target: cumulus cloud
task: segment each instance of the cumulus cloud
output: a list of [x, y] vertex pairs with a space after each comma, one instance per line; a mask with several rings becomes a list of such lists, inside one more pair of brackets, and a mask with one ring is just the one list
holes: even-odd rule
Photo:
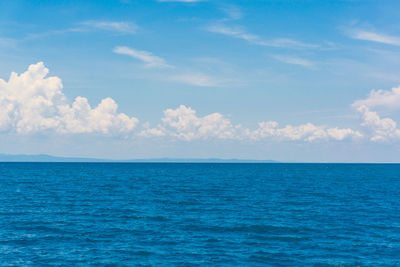
[[164, 111], [164, 116], [161, 123], [155, 128], [148, 127], [139, 134], [146, 137], [159, 136], [168, 136], [187, 141], [199, 139], [208, 139], [212, 138], [217, 139], [246, 140], [258, 141], [269, 138], [285, 141], [301, 141], [312, 142], [318, 140], [343, 140], [347, 138], [358, 138], [363, 137], [361, 133], [351, 129], [329, 128], [322, 126], [316, 126], [310, 123], [297, 126], [288, 125], [282, 128], [278, 128], [278, 123], [273, 121], [259, 123], [258, 128], [254, 130], [247, 129], [239, 125], [234, 125], [230, 120], [220, 113], [214, 113], [201, 117], [197, 116], [196, 111], [189, 107], [182, 105], [175, 109], [168, 109]]
[[239, 27], [229, 27], [225, 25], [219, 24], [215, 24], [217, 25], [212, 25], [206, 28], [210, 32], [221, 34], [244, 40], [250, 43], [262, 46], [285, 48], [317, 48], [318, 46], [316, 45], [303, 43], [292, 39], [284, 38], [279, 38], [267, 41], [262, 39], [260, 36], [246, 32], [243, 28]]
[[[42, 62], [38, 63], [30, 65], [27, 71], [21, 74], [12, 73], [8, 81], [0, 79], [0, 131], [27, 134], [47, 132], [55, 132], [61, 134], [87, 134], [91, 133], [108, 135], [154, 137], [167, 137], [185, 141], [217, 139], [223, 140], [260, 141], [267, 139], [282, 141], [289, 141], [312, 142], [319, 140], [339, 140], [358, 138], [363, 137], [360, 132], [346, 128], [319, 126], [309, 123], [298, 125], [287, 125], [281, 128], [276, 121], [259, 122], [257, 129], [248, 129], [239, 124], [233, 124], [229, 118], [218, 112], [199, 117], [195, 109], [182, 105], [175, 109], [166, 109], [159, 125], [153, 128], [147, 123], [143, 125], [142, 130], [138, 133], [133, 132], [138, 124], [138, 119], [118, 112], [118, 106], [112, 98], [105, 98], [96, 107], [91, 107], [87, 98], [78, 96], [71, 103], [62, 92], [63, 87], [61, 80], [57, 77], [47, 77], [49, 71]], [[400, 138], [400, 133], [395, 122], [389, 118], [380, 118], [376, 112], [370, 111], [368, 106], [364, 103], [355, 105], [363, 117], [363, 125], [373, 130], [373, 141], [384, 140], [388, 138]], [[381, 92], [377, 95], [397, 97], [397, 89], [390, 92]], [[390, 100], [382, 103], [392, 103]]]
[[162, 119], [162, 123], [156, 128], [147, 129], [139, 134], [149, 137], [154, 136], [161, 136], [168, 135], [182, 140], [189, 141], [197, 139], [207, 139], [211, 138], [226, 139], [235, 139], [236, 135], [235, 131], [238, 128], [233, 126], [229, 119], [225, 118], [221, 113], [213, 113], [202, 117], [198, 117], [195, 110], [189, 107], [182, 105], [175, 109], [168, 109], [164, 111], [164, 116]]
[[392, 109], [400, 108], [400, 86], [398, 87], [394, 87], [391, 91], [383, 90], [372, 90], [369, 94], [367, 98], [355, 101], [352, 106], [358, 108], [358, 107], [365, 106], [369, 108], [376, 107], [384, 107]]
[[114, 52], [118, 54], [127, 55], [133, 58], [137, 59], [141, 61], [145, 64], [145, 67], [152, 68], [169, 68], [173, 66], [167, 64], [164, 59], [161, 58], [154, 55], [150, 52], [138, 50], [123, 46], [118, 46], [114, 48], [113, 52]]
[[372, 131], [371, 141], [387, 141], [400, 138], [400, 131], [397, 127], [397, 123], [393, 119], [389, 118], [381, 118], [376, 111], [372, 111], [371, 108], [378, 107], [389, 109], [395, 109], [400, 108], [400, 86], [393, 88], [389, 91], [385, 90], [372, 90], [369, 94], [367, 98], [355, 101], [352, 105], [360, 114], [363, 121], [362, 126], [366, 127]]
[[360, 132], [349, 129], [329, 128], [322, 126], [315, 126], [314, 124], [310, 123], [305, 124], [297, 126], [287, 125], [285, 127], [281, 128], [278, 127], [278, 123], [274, 121], [270, 121], [268, 122], [263, 122], [259, 123], [259, 128], [252, 132], [250, 134], [252, 138], [257, 140], [262, 139], [269, 137], [274, 137], [281, 140], [287, 140], [294, 141], [303, 140], [308, 142], [312, 142], [320, 139], [324, 139], [343, 140], [348, 137], [359, 138], [363, 136]]
[[118, 107], [114, 100], [110, 98], [105, 98], [96, 107], [92, 108], [89, 104], [87, 98], [78, 96], [70, 105], [62, 90], [63, 86], [61, 80], [57, 77], [46, 77], [49, 71], [41, 61], [39, 63], [30, 65], [27, 71], [19, 75], [13, 72], [8, 81], [0, 79], [0, 126], [0, 131], [16, 132], [22, 134], [26, 134], [47, 131], [53, 131], [66, 134], [83, 133], [116, 134], [123, 134], [131, 132], [138, 123], [138, 119], [117, 112]]
[[354, 39], [376, 42], [386, 44], [397, 46], [400, 46], [400, 39], [399, 37], [391, 36], [384, 34], [374, 32], [359, 30], [355, 30], [350, 33], [350, 37]]
[[400, 131], [397, 127], [397, 123], [390, 118], [380, 118], [377, 112], [371, 111], [367, 106], [363, 105], [357, 108], [361, 115], [363, 120], [362, 126], [369, 128], [372, 132], [371, 141], [388, 141], [394, 139], [400, 139]]

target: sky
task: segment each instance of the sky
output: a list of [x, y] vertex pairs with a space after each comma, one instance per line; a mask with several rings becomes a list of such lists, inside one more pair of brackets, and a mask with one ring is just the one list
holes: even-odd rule
[[400, 162], [400, 157], [400, 76], [400, 1], [343, 0], [339, 1], [280, 0], [200, 0], [42, 1], [2, 0], [0, 4], [0, 153], [15, 154], [47, 154], [59, 156], [119, 159], [152, 158], [227, 158], [314, 162]]

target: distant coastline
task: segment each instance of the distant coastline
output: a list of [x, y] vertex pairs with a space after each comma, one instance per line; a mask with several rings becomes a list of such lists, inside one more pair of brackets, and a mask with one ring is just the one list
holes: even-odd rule
[[26, 154], [0, 154], [0, 162], [101, 162], [111, 162], [118, 163], [116, 162], [127, 163], [147, 163], [145, 162], [152, 163], [279, 163], [279, 161], [269, 160], [262, 160], [240, 159], [231, 159], [209, 158], [160, 158], [138, 159], [107, 159], [95, 158], [73, 157], [61, 157], [44, 154], [34, 154], [30, 155]]
[[52, 162], [57, 163], [68, 162], [72, 163], [77, 162], [86, 163], [265, 163], [276, 163], [311, 164], [400, 164], [400, 162], [328, 162], [286, 161], [267, 160], [245, 159], [237, 159], [233, 158], [229, 159], [217, 158], [166, 158], [168, 157], [160, 158], [155, 158], [123, 159], [88, 158], [82, 157], [68, 157], [56, 156], [45, 154], [0, 154], [0, 163], [5, 162]]

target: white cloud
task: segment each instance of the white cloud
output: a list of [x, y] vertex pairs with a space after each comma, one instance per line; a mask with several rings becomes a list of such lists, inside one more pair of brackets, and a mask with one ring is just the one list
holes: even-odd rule
[[127, 55], [131, 57], [139, 60], [145, 63], [145, 67], [152, 68], [170, 68], [174, 66], [172, 66], [167, 64], [164, 59], [161, 58], [154, 55], [150, 52], [132, 49], [132, 48], [122, 46], [118, 46], [114, 48], [113, 52], [114, 52], [118, 54]]
[[369, 41], [387, 44], [391, 45], [400, 46], [400, 39], [399, 37], [391, 36], [383, 34], [372, 32], [359, 30], [355, 30], [350, 33], [350, 37], [354, 39]]
[[367, 98], [355, 101], [352, 106], [356, 108], [358, 107], [365, 106], [369, 108], [374, 107], [384, 107], [393, 109], [398, 108], [400, 108], [400, 86], [398, 87], [394, 87], [391, 91], [381, 90], [372, 90], [368, 96]]
[[207, 139], [211, 138], [226, 139], [234, 139], [236, 136], [236, 128], [231, 124], [230, 120], [226, 118], [220, 113], [213, 113], [203, 117], [199, 117], [196, 115], [196, 111], [181, 104], [177, 109], [168, 109], [164, 111], [164, 116], [162, 119], [162, 124], [155, 128], [151, 129], [147, 129], [140, 134], [148, 137], [166, 135], [178, 138], [182, 140], [189, 141], [197, 139]]
[[229, 27], [222, 25], [213, 25], [207, 28], [207, 30], [211, 32], [231, 36], [236, 38], [241, 39], [254, 43], [259, 44], [259, 36], [245, 32], [244, 30], [238, 27], [235, 28]]
[[208, 31], [211, 32], [225, 35], [244, 40], [256, 45], [274, 47], [297, 48], [317, 48], [318, 46], [316, 45], [303, 43], [292, 39], [284, 38], [279, 38], [268, 41], [262, 40], [262, 38], [257, 35], [246, 32], [243, 28], [239, 27], [230, 27], [220, 24], [215, 24], [217, 25], [212, 25], [207, 28]]
[[313, 44], [309, 44], [305, 43], [295, 40], [287, 38], [279, 38], [268, 41], [264, 41], [260, 42], [260, 45], [267, 46], [275, 47], [294, 48], [317, 48], [320, 46]]
[[400, 86], [394, 88], [390, 91], [382, 90], [372, 90], [369, 94], [367, 98], [355, 101], [352, 105], [361, 115], [363, 121], [362, 126], [366, 127], [372, 131], [371, 141], [388, 141], [392, 139], [400, 139], [400, 131], [397, 127], [397, 123], [390, 118], [381, 118], [376, 111], [371, 111], [371, 108], [377, 107], [381, 107], [389, 109], [396, 109], [400, 108]]
[[301, 58], [297, 57], [286, 56], [282, 55], [276, 55], [273, 57], [277, 60], [287, 64], [297, 65], [310, 68], [313, 67], [314, 67], [315, 63], [306, 59]]
[[[0, 79], [0, 131], [26, 134], [51, 131], [61, 134], [74, 134], [93, 133], [109, 135], [134, 135], [133, 131], [138, 123], [138, 119], [117, 112], [118, 106], [112, 98], [105, 98], [97, 106], [92, 108], [85, 97], [78, 96], [71, 104], [63, 93], [61, 80], [57, 77], [46, 77], [49, 71], [42, 62], [28, 66], [28, 70], [22, 74], [12, 73], [8, 81]], [[186, 141], [214, 139], [252, 141], [259, 141], [266, 140], [312, 142], [319, 140], [340, 140], [358, 138], [363, 136], [360, 132], [347, 128], [319, 126], [309, 123], [294, 126], [290, 124], [280, 128], [276, 121], [260, 122], [257, 128], [253, 130], [232, 123], [230, 119], [220, 113], [213, 113], [203, 116], [198, 116], [195, 110], [189, 107], [182, 105], [177, 108], [165, 110], [161, 123], [152, 129], [148, 123], [143, 124], [143, 130], [137, 134], [143, 137], [168, 137]], [[396, 87], [391, 92], [375, 91], [365, 100], [356, 101], [353, 105], [359, 111], [363, 118], [362, 125], [372, 130], [371, 141], [376, 141], [400, 138], [400, 132], [395, 121], [389, 118], [380, 118], [376, 112], [370, 111], [369, 107], [381, 105], [391, 107], [394, 102], [385, 98], [397, 98], [399, 93]], [[370, 99], [380, 99], [376, 103]]]
[[360, 138], [364, 136], [358, 131], [353, 130], [348, 128], [343, 128], [341, 129], [337, 127], [333, 128], [328, 128], [326, 131], [329, 137], [336, 140], [343, 140], [349, 137], [356, 138]]
[[214, 78], [205, 74], [201, 73], [192, 73], [190, 74], [184, 74], [172, 76], [171, 79], [175, 81], [187, 84], [192, 85], [203, 87], [215, 87], [219, 86], [219, 85], [218, 81]]
[[397, 127], [397, 123], [393, 120], [389, 118], [381, 118], [376, 112], [370, 111], [368, 107], [363, 105], [357, 108], [361, 115], [363, 120], [362, 126], [369, 128], [372, 132], [371, 141], [388, 141], [392, 139], [400, 139], [400, 131]]
[[[122, 46], [118, 46], [114, 48], [113, 52], [118, 54], [127, 55], [143, 62], [146, 68], [165, 68], [169, 70], [161, 77], [165, 80], [201, 87], [214, 87], [223, 86], [231, 83], [232, 81], [229, 79], [224, 79], [215, 77], [202, 72], [196, 71], [183, 71], [179, 68], [169, 64], [163, 59], [150, 53], [151, 52], [137, 50], [127, 47]], [[211, 66], [208, 63], [207, 67]], [[170, 69], [175, 69], [171, 72]], [[213, 65], [216, 65], [214, 61]]]
[[30, 65], [27, 71], [19, 75], [13, 72], [10, 77], [8, 82], [4, 80], [0, 79], [0, 126], [0, 131], [16, 132], [22, 134], [26, 134], [47, 131], [54, 131], [60, 133], [70, 134], [79, 133], [97, 133], [110, 135], [115, 134], [125, 134], [131, 132], [138, 123], [138, 119], [126, 115], [122, 113], [117, 113], [117, 104], [110, 98], [104, 98], [97, 107], [93, 108], [90, 106], [86, 98], [78, 96], [70, 105], [62, 91], [62, 81], [57, 77], [46, 77], [49, 71], [41, 61], [40, 63]]
[[278, 128], [278, 123], [273, 121], [259, 123], [257, 130], [252, 130], [245, 128], [240, 125], [233, 125], [231, 121], [223, 115], [219, 113], [213, 113], [202, 117], [198, 117], [195, 110], [182, 105], [176, 109], [168, 109], [164, 111], [164, 116], [162, 119], [162, 123], [155, 128], [148, 127], [139, 134], [146, 137], [159, 136], [168, 136], [187, 141], [199, 139], [208, 139], [212, 138], [217, 139], [245, 140], [258, 141], [269, 138], [281, 141], [301, 141], [312, 142], [318, 140], [343, 140], [347, 138], [358, 138], [362, 137], [362, 133], [350, 129], [328, 128], [321, 126], [316, 126], [310, 123], [297, 126], [288, 125], [282, 128]]
[[85, 26], [99, 29], [104, 30], [113, 31], [121, 33], [127, 33], [131, 34], [136, 32], [138, 28], [139, 27], [135, 24], [130, 22], [107, 21], [86, 21], [81, 23], [81, 25]]
[[258, 140], [271, 137], [276, 138], [280, 140], [284, 140], [297, 141], [302, 140], [308, 142], [312, 142], [320, 139], [327, 140], [331, 139], [336, 140], [343, 140], [347, 138], [360, 138], [363, 136], [360, 132], [349, 129], [329, 128], [322, 126], [315, 126], [314, 124], [310, 123], [305, 124], [297, 126], [287, 125], [285, 127], [281, 128], [278, 127], [278, 123], [274, 121], [268, 121], [259, 123], [259, 128], [249, 133], [252, 139]]
[[147, 122], [142, 125], [144, 129], [140, 132], [138, 134], [139, 136], [146, 137], [159, 137], [164, 136], [166, 135], [163, 129], [157, 128], [151, 128], [149, 123]]

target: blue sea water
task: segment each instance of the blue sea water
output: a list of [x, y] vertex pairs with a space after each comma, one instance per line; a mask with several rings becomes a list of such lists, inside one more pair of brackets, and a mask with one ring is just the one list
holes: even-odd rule
[[298, 266], [400, 266], [400, 165], [383, 164], [223, 164], [124, 163], [0, 163], [0, 266], [40, 266], [44, 265], [85, 266], [123, 265], [132, 266]]

